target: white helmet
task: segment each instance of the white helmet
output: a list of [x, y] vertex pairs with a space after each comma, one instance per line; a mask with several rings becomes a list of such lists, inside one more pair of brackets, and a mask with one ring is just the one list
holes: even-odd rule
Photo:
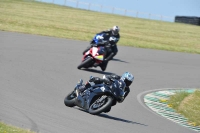
[[130, 86], [132, 83], [134, 79], [134, 77], [131, 73], [127, 72], [126, 72], [121, 76], [121, 80], [125, 82], [126, 84], [126, 86]]
[[117, 35], [119, 33], [120, 29], [118, 26], [113, 26], [112, 30], [112, 34], [115, 35]]

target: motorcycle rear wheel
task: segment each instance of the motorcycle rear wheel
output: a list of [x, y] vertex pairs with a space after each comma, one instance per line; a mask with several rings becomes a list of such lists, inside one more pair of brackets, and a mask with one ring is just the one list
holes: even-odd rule
[[83, 67], [85, 67], [90, 63], [91, 63], [93, 59], [91, 57], [89, 58], [88, 58], [82, 62], [81, 63], [77, 68], [80, 69]]
[[97, 98], [90, 106], [88, 111], [90, 114], [97, 115], [105, 111], [106, 112], [109, 110], [110, 111], [112, 104], [113, 98], [109, 96], [108, 95], [105, 99], [105, 103], [102, 103], [104, 104], [99, 107], [94, 107], [97, 106], [98, 106], [99, 103], [97, 102], [98, 100]]

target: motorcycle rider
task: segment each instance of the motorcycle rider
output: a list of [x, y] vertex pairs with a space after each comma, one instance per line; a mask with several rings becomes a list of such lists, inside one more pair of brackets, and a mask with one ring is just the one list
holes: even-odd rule
[[104, 75], [102, 79], [98, 77], [91, 77], [89, 81], [84, 85], [84, 84], [77, 87], [76, 92], [78, 98], [79, 96], [79, 101], [83, 103], [83, 98], [81, 97], [82, 93], [84, 93], [85, 90], [96, 84], [100, 84], [104, 83], [108, 85], [111, 85], [115, 79], [116, 80], [117, 80], [122, 84], [126, 83], [125, 84], [124, 88], [118, 88], [121, 89], [125, 92], [123, 93], [125, 93], [123, 98], [121, 100], [122, 103], [128, 94], [129, 94], [130, 90], [129, 86], [131, 85], [134, 79], [134, 77], [130, 72], [126, 72], [121, 75], [123, 76], [119, 76], [115, 74], [108, 75]]
[[[110, 60], [117, 54], [118, 50], [117, 45], [116, 45], [120, 38], [120, 34], [119, 33], [120, 29], [119, 26], [112, 26], [114, 27], [105, 31], [103, 31], [97, 34], [103, 34], [103, 33], [107, 34], [109, 40], [109, 44], [110, 42], [112, 52], [103, 60], [106, 62], [108, 62]], [[92, 45], [88, 47], [86, 47], [88, 48], [83, 51], [83, 55], [90, 49]], [[90, 44], [94, 44], [93, 39], [90, 43]]]

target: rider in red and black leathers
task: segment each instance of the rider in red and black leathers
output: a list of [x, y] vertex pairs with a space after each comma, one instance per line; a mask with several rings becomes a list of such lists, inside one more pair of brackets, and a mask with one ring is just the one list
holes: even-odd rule
[[[97, 34], [100, 34], [105, 33], [106, 35], [105, 41], [106, 40], [108, 40], [110, 47], [111, 45], [111, 51], [112, 49], [111, 53], [108, 54], [104, 60], [104, 63], [101, 65], [100, 66], [102, 69], [104, 71], [106, 67], [109, 60], [110, 60], [117, 54], [118, 50], [117, 45], [116, 45], [120, 38], [119, 30], [120, 30], [118, 26], [113, 26], [113, 28], [105, 31], [103, 31]], [[83, 54], [90, 49], [92, 45], [88, 47], [83, 51]], [[90, 44], [94, 44], [93, 39], [90, 43]], [[113, 37], [113, 41], [112, 39], [111, 37]]]
[[109, 54], [110, 55], [103, 60], [108, 61], [112, 59], [117, 53], [118, 52], [117, 43], [119, 40], [120, 39], [119, 28], [118, 26], [114, 26], [113, 28], [105, 31], [100, 32], [99, 34], [105, 33], [106, 35], [107, 33], [108, 38], [108, 40], [111, 36], [116, 38], [116, 40], [114, 41], [109, 41], [109, 42], [111, 45], [112, 52]]

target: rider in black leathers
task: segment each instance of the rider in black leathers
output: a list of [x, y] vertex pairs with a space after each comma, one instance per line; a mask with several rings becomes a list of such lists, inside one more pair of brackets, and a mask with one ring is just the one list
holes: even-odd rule
[[[109, 45], [111, 45], [111, 49], [112, 51], [108, 54], [104, 60], [103, 64], [101, 65], [100, 66], [103, 71], [105, 70], [108, 62], [110, 60], [117, 54], [118, 50], [117, 45], [116, 45], [120, 38], [120, 33], [119, 35], [120, 28], [117, 26], [113, 26], [113, 28], [105, 31], [103, 31], [97, 34], [100, 34], [105, 33], [109, 42]], [[87, 52], [93, 45], [91, 44], [94, 44], [93, 40], [90, 42], [91, 46], [87, 47], [83, 52], [84, 55], [86, 51]], [[109, 37], [113, 37], [113, 41], [111, 38]], [[93, 65], [96, 66], [100, 64], [98, 64]], [[107, 45], [107, 44], [108, 43], [104, 44]]]
[[126, 72], [121, 76], [119, 76], [115, 74], [109, 75], [104, 75], [103, 78], [104, 79], [102, 79], [98, 77], [94, 77], [90, 78], [89, 82], [88, 82], [84, 85], [80, 85], [77, 89], [76, 94], [77, 92], [77, 96], [82, 94], [85, 90], [96, 84], [101, 84], [103, 83], [108, 84], [112, 84], [113, 80], [114, 81], [113, 79], [119, 80], [124, 82], [126, 85], [125, 89], [124, 87], [123, 90], [125, 93], [125, 94], [122, 101], [120, 102], [124, 102], [123, 101], [129, 93], [130, 92], [130, 88], [129, 87], [132, 83], [134, 79], [134, 77], [131, 73], [127, 72]]

